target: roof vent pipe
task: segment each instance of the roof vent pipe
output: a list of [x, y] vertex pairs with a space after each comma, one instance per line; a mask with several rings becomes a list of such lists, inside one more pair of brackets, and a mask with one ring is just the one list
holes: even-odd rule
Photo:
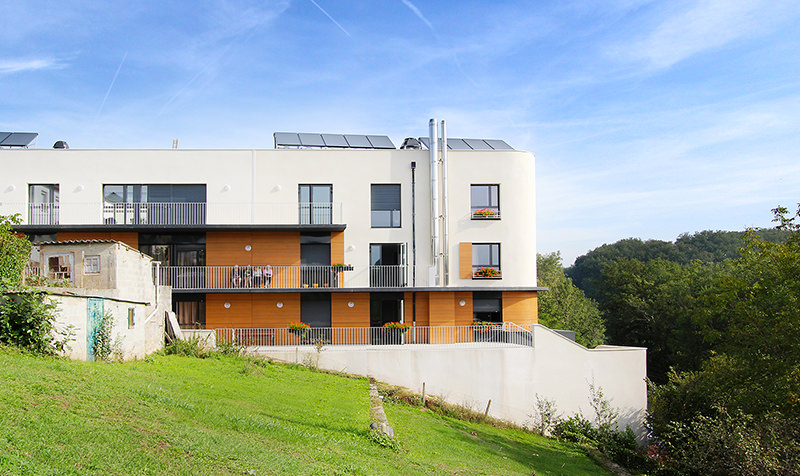
[[54, 149], [69, 149], [67, 142], [62, 140], [59, 140], [54, 143], [53, 148]]
[[438, 125], [435, 118], [429, 120], [430, 160], [431, 200], [431, 226], [433, 283], [428, 283], [438, 287], [440, 280], [440, 273], [439, 260], [440, 256], [439, 241], [439, 193], [438, 170], [438, 136], [437, 132]]

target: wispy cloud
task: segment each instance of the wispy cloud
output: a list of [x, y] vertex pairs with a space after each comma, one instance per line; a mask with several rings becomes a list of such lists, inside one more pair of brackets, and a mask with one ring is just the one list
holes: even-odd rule
[[63, 67], [63, 65], [58, 61], [52, 58], [41, 58], [39, 59], [22, 59], [0, 60], [0, 74], [9, 74], [46, 69], [53, 69]]
[[735, 0], [719, 1], [705, 0], [666, 18], [642, 40], [632, 42], [629, 46], [618, 47], [617, 51], [629, 59], [646, 61], [652, 68], [660, 69], [669, 67], [698, 53], [721, 47], [733, 41], [769, 30], [770, 26], [798, 14], [797, 3], [780, 0]]
[[126, 51], [114, 75], [110, 84], [100, 105], [95, 119], [99, 118], [105, 104], [116, 81], [122, 67], [129, 53]]
[[407, 6], [421, 21], [423, 21], [430, 30], [435, 32], [434, 26], [410, 0], [401, 0], [403, 4]]
[[324, 9], [315, 1], [313, 0], [308, 0], [314, 5], [335, 24], [338, 28], [344, 32], [347, 36], [352, 38], [352, 35], [338, 22]]

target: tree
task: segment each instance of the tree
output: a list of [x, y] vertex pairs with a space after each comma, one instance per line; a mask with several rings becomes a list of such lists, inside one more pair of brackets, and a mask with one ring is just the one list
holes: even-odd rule
[[604, 342], [605, 328], [599, 311], [595, 302], [590, 299], [567, 278], [562, 267], [561, 255], [557, 252], [545, 255], [537, 255], [537, 270], [538, 284], [550, 289], [539, 294], [539, 320], [543, 325], [552, 328], [572, 330], [576, 332], [576, 341], [587, 347], [596, 347]]
[[746, 246], [740, 251], [740, 256], [715, 277], [715, 293], [708, 295], [697, 313], [704, 327], [709, 322], [716, 324], [717, 338], [713, 352], [697, 372], [671, 373], [668, 384], [651, 387], [649, 424], [655, 436], [673, 459], [672, 467], [681, 473], [713, 474], [709, 470], [715, 468], [727, 474], [800, 474], [800, 324], [800, 223], [800, 204], [793, 216], [783, 206], [773, 210], [778, 229], [787, 233], [784, 243], [775, 243], [763, 238], [754, 229], [745, 235]]
[[31, 249], [31, 244], [25, 237], [14, 232], [12, 227], [20, 223], [19, 215], [13, 215], [11, 216], [0, 216], [0, 292], [13, 287], [18, 287], [22, 284], [23, 272], [28, 261]]

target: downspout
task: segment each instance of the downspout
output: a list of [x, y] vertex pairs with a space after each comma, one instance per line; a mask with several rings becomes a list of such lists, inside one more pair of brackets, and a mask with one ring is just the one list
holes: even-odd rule
[[415, 179], [416, 161], [411, 161], [411, 182], [412, 204], [412, 326], [414, 330], [414, 334], [412, 337], [414, 343], [416, 343], [416, 260], [416, 230], [415, 185]]
[[442, 213], [441, 222], [443, 229], [443, 243], [442, 248], [443, 270], [443, 275], [442, 286], [449, 286], [449, 234], [448, 211], [448, 206], [447, 155], [448, 147], [447, 142], [446, 125], [445, 120], [441, 120], [441, 135], [442, 145], [441, 149], [442, 191]]
[[434, 280], [433, 285], [438, 286], [440, 282], [440, 274], [439, 259], [440, 253], [439, 244], [439, 205], [438, 160], [438, 140], [437, 129], [438, 127], [436, 119], [429, 120], [430, 160], [431, 200], [431, 223], [432, 255], [434, 274]]

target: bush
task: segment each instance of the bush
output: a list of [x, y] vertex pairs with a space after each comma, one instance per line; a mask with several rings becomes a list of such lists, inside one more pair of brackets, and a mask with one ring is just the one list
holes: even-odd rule
[[166, 345], [162, 351], [166, 355], [175, 355], [202, 358], [206, 358], [212, 355], [214, 352], [206, 348], [206, 347], [199, 337], [192, 337], [187, 339], [177, 339]]
[[584, 444], [588, 444], [595, 447], [597, 443], [597, 431], [592, 426], [591, 422], [578, 413], [568, 418], [560, 420], [555, 424], [552, 432], [555, 437], [561, 440]]
[[62, 351], [71, 338], [71, 334], [69, 330], [60, 333], [54, 330], [54, 313], [57, 308], [56, 303], [46, 297], [46, 293], [35, 291], [30, 291], [0, 296], [0, 342], [20, 347], [41, 354], [54, 354]]
[[114, 349], [112, 339], [112, 333], [114, 321], [113, 314], [106, 312], [102, 317], [101, 323], [93, 344], [93, 353], [96, 360], [101, 360], [105, 361], [109, 360]]

